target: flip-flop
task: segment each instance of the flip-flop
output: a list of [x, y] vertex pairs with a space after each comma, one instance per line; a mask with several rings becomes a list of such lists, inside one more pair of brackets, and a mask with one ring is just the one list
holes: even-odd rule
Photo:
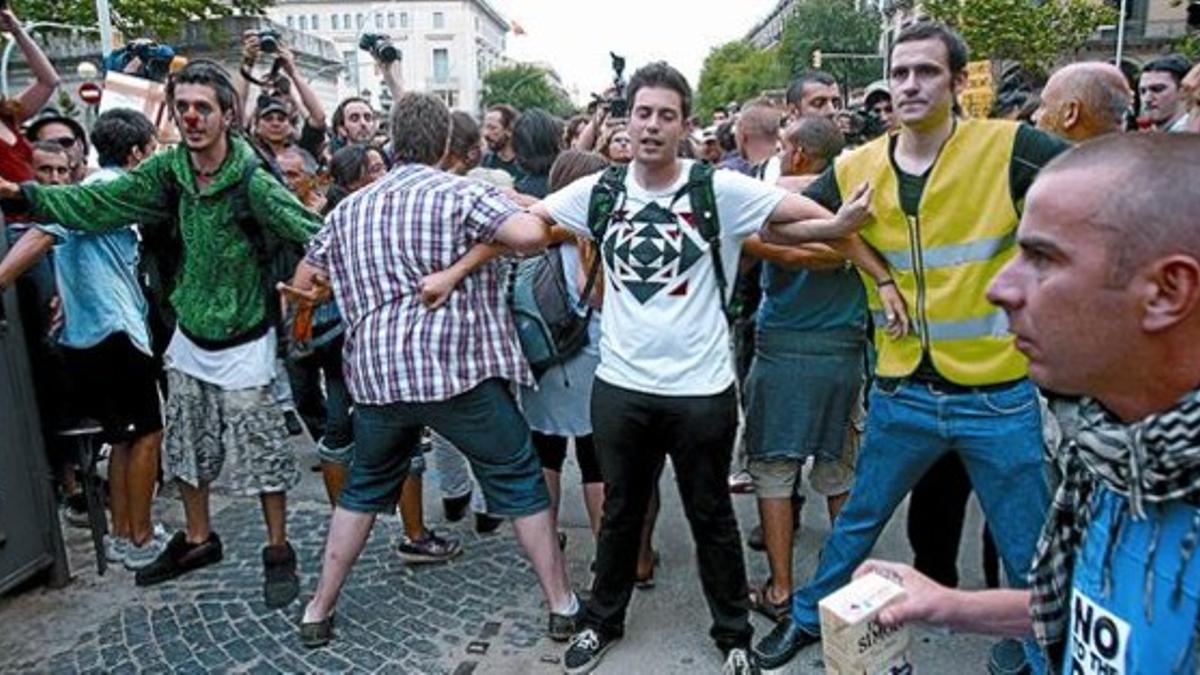
[[769, 602], [767, 590], [771, 587], [772, 580], [768, 579], [756, 588], [751, 589], [749, 595], [750, 609], [777, 623], [787, 618], [791, 612], [791, 597], [779, 603]]
[[312, 622], [304, 622], [302, 614], [299, 629], [300, 643], [305, 647], [311, 649], [322, 647], [328, 644], [332, 639], [335, 614], [332, 613], [324, 619]]

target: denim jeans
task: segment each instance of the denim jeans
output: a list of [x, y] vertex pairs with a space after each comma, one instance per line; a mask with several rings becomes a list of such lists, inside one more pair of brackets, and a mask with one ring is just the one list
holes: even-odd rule
[[945, 394], [932, 384], [908, 380], [879, 380], [872, 389], [865, 433], [858, 460], [856, 481], [825, 545], [814, 577], [793, 595], [793, 618], [803, 629], [819, 634], [818, 601], [847, 583], [856, 567], [867, 558], [880, 533], [904, 497], [937, 459], [949, 452], [958, 452], [975, 488], [1011, 584], [1024, 585], [1046, 514], [1050, 496], [1043, 465], [1040, 410], [1035, 386], [1023, 379], [1009, 386]]

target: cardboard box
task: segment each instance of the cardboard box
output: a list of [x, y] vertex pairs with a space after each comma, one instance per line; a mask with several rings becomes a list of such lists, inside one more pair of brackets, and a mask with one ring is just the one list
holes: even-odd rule
[[885, 607], [904, 598], [904, 588], [891, 580], [873, 573], [859, 578], [820, 601], [819, 607], [824, 657], [827, 673], [834, 675], [907, 675], [915, 672], [909, 652], [909, 633], [907, 625], [887, 629], [878, 622], [878, 614]]
[[165, 90], [165, 86], [157, 82], [121, 73], [109, 72], [105, 78], [99, 110], [101, 114], [111, 109], [124, 108], [135, 110], [144, 114], [156, 128], [158, 142], [164, 145], [178, 143], [180, 139], [177, 128], [167, 108]]

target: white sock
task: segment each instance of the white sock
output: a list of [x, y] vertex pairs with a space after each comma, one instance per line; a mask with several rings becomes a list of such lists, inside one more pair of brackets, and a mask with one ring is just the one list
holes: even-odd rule
[[564, 616], [572, 616], [578, 612], [580, 607], [578, 596], [572, 591], [570, 603], [564, 610], [554, 612], [557, 614]]

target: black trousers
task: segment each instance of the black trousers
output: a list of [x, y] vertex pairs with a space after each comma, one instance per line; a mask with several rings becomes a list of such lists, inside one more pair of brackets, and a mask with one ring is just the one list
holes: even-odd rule
[[[914, 568], [947, 587], [957, 587], [959, 579], [957, 561], [967, 505], [972, 489], [971, 483], [965, 467], [956, 453], [947, 453], [934, 464], [912, 490], [908, 511], [907, 534], [914, 553]], [[999, 561], [997, 549], [985, 524], [982, 538], [985, 581], [989, 588], [999, 587]]]
[[641, 532], [646, 511], [666, 456], [671, 457], [684, 510], [695, 542], [701, 582], [713, 622], [710, 634], [722, 650], [749, 647], [752, 637], [745, 567], [739, 532], [726, 482], [737, 425], [736, 395], [733, 386], [718, 395], [699, 397], [669, 397], [646, 394], [620, 388], [596, 379], [592, 396], [592, 419], [598, 461], [605, 480], [604, 512], [597, 544], [596, 575], [584, 625], [612, 638], [623, 634], [625, 616], [634, 585]]

